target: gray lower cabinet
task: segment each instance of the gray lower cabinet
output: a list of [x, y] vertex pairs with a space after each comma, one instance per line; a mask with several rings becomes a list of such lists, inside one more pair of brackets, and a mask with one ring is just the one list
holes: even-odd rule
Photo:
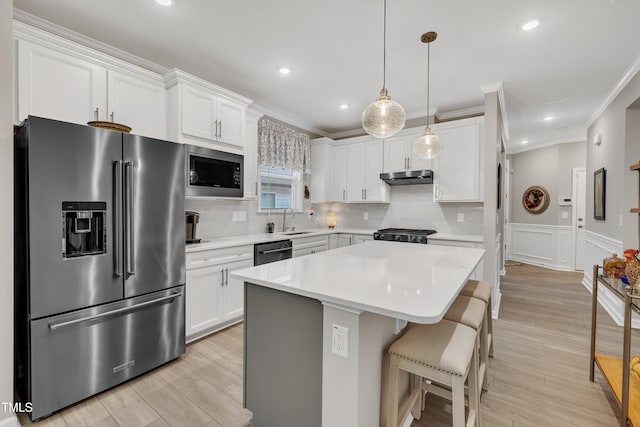
[[257, 427], [277, 426], [282, 427], [320, 427], [322, 423], [322, 366], [323, 344], [323, 311], [321, 301], [247, 283], [245, 289], [245, 318], [244, 331], [245, 335], [244, 356], [244, 406], [253, 413], [253, 425]]

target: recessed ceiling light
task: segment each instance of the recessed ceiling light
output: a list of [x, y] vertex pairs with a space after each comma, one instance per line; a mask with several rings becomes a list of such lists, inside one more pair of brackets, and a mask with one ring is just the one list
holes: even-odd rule
[[172, 0], [156, 0], [156, 2], [164, 6], [170, 6], [172, 4]]
[[526, 144], [530, 141], [526, 140], [523, 140], [522, 139], [521, 144]]
[[347, 104], [340, 104], [339, 107], [341, 110], [345, 110], [349, 108], [349, 105]]
[[290, 68], [286, 67], [281, 67], [279, 70], [280, 73], [285, 75], [290, 74], [291, 70]]
[[548, 122], [554, 120], [554, 116], [550, 115], [543, 117], [542, 121]]
[[521, 29], [525, 31], [529, 31], [534, 29], [540, 25], [541, 20], [537, 18], [536, 19], [532, 19], [524, 23], [521, 27]]

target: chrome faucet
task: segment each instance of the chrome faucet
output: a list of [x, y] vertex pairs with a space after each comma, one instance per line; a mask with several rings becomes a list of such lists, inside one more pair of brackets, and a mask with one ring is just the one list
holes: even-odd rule
[[286, 227], [286, 223], [287, 211], [291, 211], [292, 215], [292, 218], [295, 218], [295, 213], [292, 208], [288, 207], [290, 208], [285, 208], [283, 212], [283, 222], [282, 231], [284, 232], [288, 230], [288, 227]]

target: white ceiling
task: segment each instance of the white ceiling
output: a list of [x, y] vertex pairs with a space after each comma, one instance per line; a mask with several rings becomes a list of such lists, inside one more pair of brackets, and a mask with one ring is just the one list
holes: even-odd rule
[[[508, 151], [521, 151], [523, 138], [530, 141], [527, 147], [586, 140], [586, 123], [640, 55], [640, 0], [544, 0], [526, 1], [504, 0], [387, 0], [387, 87], [392, 98], [403, 105], [409, 117], [423, 117], [426, 110], [426, 45], [420, 42], [422, 32], [438, 31], [438, 38], [431, 46], [431, 107], [437, 107], [439, 114], [483, 105], [482, 86], [502, 81], [508, 120]], [[99, 1], [77, 0], [13, 0], [14, 7], [168, 68], [178, 68], [253, 99], [256, 103], [289, 116], [296, 125], [318, 134], [330, 135], [360, 128], [361, 111], [378, 96], [382, 83], [382, 0], [176, 0], [167, 8], [151, 0], [119, 0]], [[531, 17], [542, 17], [542, 24], [534, 31], [524, 32], [519, 26]], [[277, 72], [284, 64], [293, 70], [287, 77]], [[550, 123], [541, 120], [547, 113], [556, 116]], [[337, 109], [340, 103], [350, 104], [347, 111]]]

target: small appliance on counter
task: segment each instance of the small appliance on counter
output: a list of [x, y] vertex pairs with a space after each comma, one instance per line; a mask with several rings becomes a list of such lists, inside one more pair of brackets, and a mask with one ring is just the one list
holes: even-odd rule
[[427, 244], [427, 236], [437, 232], [434, 230], [408, 229], [392, 228], [385, 229], [381, 229], [374, 233], [374, 240], [381, 240], [392, 241]]
[[185, 220], [186, 244], [200, 243], [201, 239], [196, 237], [197, 235], [196, 231], [199, 220], [199, 213], [192, 211], [185, 211]]

